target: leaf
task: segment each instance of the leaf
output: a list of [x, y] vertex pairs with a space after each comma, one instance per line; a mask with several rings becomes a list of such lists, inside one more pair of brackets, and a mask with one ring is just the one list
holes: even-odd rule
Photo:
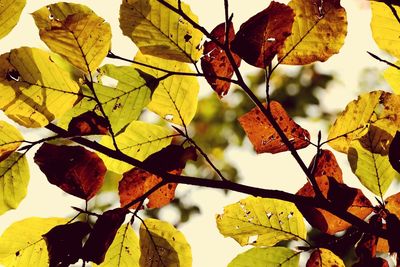
[[49, 266], [49, 259], [45, 241], [41, 236], [54, 227], [68, 222], [68, 219], [60, 218], [45, 218], [31, 217], [29, 218], [15, 222], [5, 230], [0, 238], [0, 263], [6, 266], [24, 266], [47, 267]]
[[[156, 0], [128, 0], [123, 2], [120, 8], [120, 27], [124, 35], [129, 36], [142, 53], [162, 58], [191, 63], [197, 61], [201, 55], [200, 43], [203, 36], [201, 32], [193, 27], [191, 24], [175, 12]], [[180, 2], [183, 13], [195, 22], [199, 22], [197, 16], [192, 12], [187, 4]], [[171, 0], [164, 1], [173, 7], [178, 9], [177, 1]]]
[[82, 240], [91, 230], [91, 226], [87, 223], [78, 221], [73, 223], [63, 225], [59, 225], [54, 227], [50, 231], [43, 235], [44, 240], [46, 241], [47, 249], [49, 252], [49, 267], [66, 266], [76, 263], [79, 259], [81, 255], [82, 245]]
[[256, 267], [275, 266], [286, 267], [295, 267], [299, 266], [299, 253], [292, 250], [288, 248], [282, 247], [269, 247], [265, 248], [252, 248], [245, 252], [240, 254], [233, 259], [228, 265], [228, 267], [245, 267], [249, 266]]
[[395, 133], [400, 126], [400, 118], [398, 115], [400, 112], [400, 96], [395, 95], [384, 91], [374, 91], [369, 93], [361, 94], [358, 99], [353, 101], [348, 104], [343, 112], [339, 115], [331, 128], [330, 127], [328, 138], [330, 146], [339, 152], [348, 153], [352, 141], [362, 138], [366, 133], [371, 125], [375, 126], [386, 131], [389, 135], [394, 136]]
[[400, 172], [400, 131], [397, 131], [395, 135], [390, 144], [389, 149], [389, 161], [393, 169], [395, 169], [399, 174]]
[[229, 205], [224, 208], [224, 213], [216, 216], [218, 230], [226, 237], [230, 237], [236, 240], [242, 246], [248, 245], [261, 246], [272, 246], [283, 240], [294, 240], [292, 239], [303, 240], [306, 238], [306, 230], [302, 215], [297, 209], [295, 205], [291, 203], [275, 199], [270, 199], [257, 197], [249, 197], [234, 204]]
[[11, 153], [18, 149], [24, 139], [20, 132], [19, 133], [18, 129], [8, 123], [4, 121], [0, 121], [0, 162], [7, 158]]
[[68, 130], [69, 134], [74, 135], [80, 136], [87, 135], [104, 135], [108, 134], [108, 124], [105, 118], [98, 115], [92, 111], [88, 111], [76, 117], [72, 118], [68, 126]]
[[292, 9], [284, 4], [272, 1], [268, 7], [249, 19], [241, 25], [240, 29], [232, 43], [232, 50], [248, 63], [254, 66], [264, 69], [270, 65], [272, 60], [282, 47], [287, 37], [291, 35], [295, 15]]
[[1, 24], [0, 33], [0, 39], [1, 39], [11, 32], [11, 30], [15, 27], [18, 22], [23, 9], [24, 8], [26, 4], [26, 0], [1, 0], [0, 3], [0, 26]]
[[[199, 88], [199, 83], [197, 78], [192, 76], [175, 75], [161, 80], [153, 95], [148, 108], [169, 122], [181, 125], [188, 125], [192, 120], [196, 112], [197, 108]], [[144, 63], [151, 66], [176, 72], [183, 72], [192, 73], [192, 71], [187, 64], [176, 61], [168, 60], [161, 60], [155, 57], [147, 56], [144, 55], [139, 52], [135, 57], [136, 62]], [[166, 72], [140, 66], [138, 68], [155, 77], [160, 78], [166, 75]]]
[[292, 29], [292, 34], [286, 40], [283, 47], [278, 54], [278, 60], [284, 64], [297, 65], [303, 65], [318, 61], [326, 61], [334, 54], [338, 53], [344, 42], [347, 32], [347, 17], [345, 9], [340, 6], [340, 0], [307, 1], [297, 0], [291, 0], [288, 5], [294, 10], [296, 15]]
[[165, 172], [180, 169], [184, 169], [187, 161], [190, 160], [197, 161], [197, 153], [195, 147], [191, 146], [185, 148], [180, 145], [172, 144], [151, 155], [144, 160], [144, 164], [160, 171], [161, 172]]
[[[93, 72], [99, 66], [110, 50], [111, 42], [111, 32], [110, 25], [104, 22], [102, 18], [93, 13], [83, 13], [69, 14], [63, 19], [55, 19], [50, 10], [49, 16], [53, 16], [53, 20], [49, 27], [39, 27], [39, 31], [40, 37], [52, 51], [61, 55], [73, 65], [86, 73]], [[36, 16], [33, 12], [34, 20], [41, 15]]]
[[383, 196], [393, 181], [397, 174], [390, 164], [388, 155], [389, 153], [389, 148], [392, 138], [391, 134], [390, 134], [384, 130], [373, 125], [370, 125], [367, 130], [366, 134], [360, 138], [351, 142], [348, 152], [348, 159], [352, 170], [356, 175], [362, 184], [375, 194], [379, 196]]
[[327, 249], [321, 248], [317, 248], [319, 249], [314, 250], [311, 255], [307, 262], [306, 267], [329, 267], [333, 266], [338, 267], [345, 267], [343, 260], [336, 255], [331, 251]]
[[[390, 66], [383, 72], [383, 76], [386, 81], [390, 86], [392, 90], [395, 94], [400, 94], [400, 70], [396, 68]], [[398, 66], [400, 65], [400, 61], [398, 61], [394, 64]]]
[[312, 166], [315, 166], [314, 171], [313, 173], [315, 177], [325, 176], [328, 177], [332, 177], [338, 182], [343, 184], [342, 171], [338, 164], [334, 155], [330, 150], [321, 149], [319, 155], [314, 157], [311, 163], [309, 168], [312, 168]]
[[51, 54], [35, 48], [22, 47], [0, 56], [0, 89], [2, 93], [0, 100], [0, 109], [4, 111], [6, 115], [18, 123], [26, 127], [42, 127], [46, 125], [51, 121], [59, 117], [72, 107], [77, 99], [77, 94], [79, 90], [78, 84], [70, 79], [70, 75], [53, 62]]
[[386, 226], [389, 237], [388, 240], [389, 248], [389, 252], [392, 253], [400, 253], [400, 246], [399, 242], [400, 232], [400, 221], [398, 217], [394, 214], [389, 214], [387, 215], [386, 220]]
[[140, 255], [139, 244], [139, 240], [137, 236], [129, 223], [128, 223], [121, 226], [118, 230], [114, 240], [108, 250], [106, 254], [104, 262], [97, 266], [101, 267], [139, 267], [139, 259]]
[[127, 211], [126, 209], [116, 208], [105, 212], [99, 217], [93, 227], [88, 239], [84, 245], [82, 254], [82, 258], [87, 261], [91, 261], [97, 264], [103, 263], [106, 253], [111, 245], [116, 235], [118, 230], [121, 226], [124, 221]]
[[88, 200], [95, 196], [102, 185], [106, 171], [106, 168], [103, 162], [96, 153], [87, 150], [83, 147], [79, 146], [60, 146], [44, 143], [42, 145], [36, 153], [34, 157], [35, 162], [46, 176], [49, 182], [57, 186], [67, 193], [83, 199]]
[[16, 209], [20, 203], [26, 196], [30, 177], [30, 174], [27, 160], [24, 154], [14, 152], [4, 160], [0, 162], [0, 215], [11, 209]]
[[[384, 3], [373, 1], [372, 0], [370, 4], [372, 16], [371, 21], [371, 29], [373, 38], [378, 46], [383, 50], [398, 58], [400, 57], [400, 42], [397, 37], [400, 33], [400, 25], [396, 17], [393, 13], [389, 6]], [[400, 6], [392, 5], [393, 10], [398, 14], [400, 14]]]
[[[148, 157], [150, 155], [160, 150], [170, 144], [172, 139], [172, 133], [168, 129], [155, 125], [139, 121], [132, 121], [127, 127], [124, 132], [120, 134], [116, 137], [116, 141], [120, 150], [127, 155], [141, 161]], [[133, 168], [130, 164], [110, 158], [102, 154], [101, 157], [108, 169], [117, 173], [123, 173]], [[101, 144], [113, 149], [113, 143], [111, 137], [107, 136], [103, 136]]]
[[[234, 70], [227, 56], [225, 51], [220, 48], [217, 44], [212, 41], [206, 41], [204, 44], [203, 56], [201, 59], [201, 66], [207, 81], [211, 86], [212, 88], [221, 98], [228, 93], [231, 84], [230, 82], [218, 79], [214, 76], [224, 77], [229, 79], [234, 75]], [[225, 23], [221, 23], [212, 30], [211, 35], [215, 38], [221, 43], [225, 43], [226, 33], [226, 27]], [[228, 39], [230, 43], [234, 38], [235, 36], [234, 26], [230, 21], [228, 33]], [[233, 57], [236, 65], [239, 68], [241, 61], [240, 57], [231, 51]]]
[[140, 247], [141, 251], [140, 262], [140, 266], [151, 266], [156, 267], [167, 266], [188, 267], [192, 267], [192, 255], [190, 246], [187, 242], [183, 234], [172, 225], [170, 223], [150, 218], [146, 218], [140, 227]]
[[[249, 112], [243, 115], [238, 119], [242, 127], [245, 131], [253, 146], [257, 153], [277, 153], [287, 151], [288, 149], [279, 136], [269, 121], [257, 106]], [[307, 130], [303, 129], [291, 119], [282, 106], [277, 101], [271, 101], [270, 106], [272, 115], [289, 140], [293, 145], [295, 149], [300, 149], [309, 145], [310, 136]]]

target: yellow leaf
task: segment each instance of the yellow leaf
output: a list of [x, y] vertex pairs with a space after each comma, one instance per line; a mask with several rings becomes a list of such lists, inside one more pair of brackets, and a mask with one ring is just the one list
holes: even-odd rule
[[[388, 67], [383, 73], [384, 78], [386, 81], [390, 86], [392, 90], [395, 94], [400, 94], [400, 70], [396, 68], [392, 67]], [[396, 61], [395, 65], [400, 66], [400, 61]]]
[[139, 267], [139, 259], [140, 255], [139, 244], [139, 240], [137, 236], [129, 223], [128, 223], [121, 226], [118, 231], [113, 241], [106, 254], [104, 262], [99, 265], [94, 264], [94, 266], [105, 267]]
[[268, 247], [266, 248], [253, 248], [245, 252], [240, 254], [233, 259], [228, 265], [228, 267], [265, 267], [269, 266], [273, 267], [277, 266], [282, 267], [298, 267], [299, 265], [300, 254], [288, 248], [282, 247]]
[[[160, 81], [158, 86], [154, 92], [148, 108], [169, 122], [181, 125], [188, 125], [195, 115], [197, 108], [198, 100], [199, 84], [196, 77], [191, 76], [174, 75]], [[143, 63], [166, 70], [180, 72], [192, 72], [187, 64], [171, 60], [161, 60], [156, 57], [146, 56], [139, 52], [135, 57], [135, 61]], [[138, 65], [137, 68], [142, 70], [157, 78], [163, 77], [167, 73]]]
[[0, 121], [0, 162], [4, 160], [5, 159], [20, 146], [22, 141], [24, 140], [18, 129], [4, 121]]
[[2, 93], [0, 100], [0, 107], [5, 113], [9, 117], [18, 123], [26, 127], [43, 127], [53, 120], [59, 117], [72, 107], [76, 101], [79, 88], [78, 84], [74, 81], [70, 79], [70, 74], [65, 71], [52, 61], [52, 55], [39, 49], [34, 48], [22, 47], [0, 56], [0, 89]]
[[272, 246], [283, 240], [288, 240], [297, 239], [304, 240], [306, 237], [306, 231], [303, 217], [294, 204], [276, 199], [270, 199], [251, 196], [236, 203], [226, 206], [223, 214], [217, 215], [217, 226], [220, 232], [226, 237], [231, 237], [237, 241], [241, 246], [249, 245], [260, 246]]
[[[172, 139], [172, 133], [168, 129], [155, 125], [139, 121], [132, 121], [123, 132], [116, 137], [116, 141], [119, 148], [123, 153], [141, 161], [145, 159], [150, 155], [160, 150], [170, 144]], [[127, 163], [113, 159], [102, 154], [100, 155], [108, 169], [109, 170], [119, 174], [123, 173], [129, 170], [133, 167]], [[113, 149], [114, 147], [112, 139], [110, 136], [102, 136], [101, 144]]]
[[374, 91], [360, 95], [358, 99], [351, 102], [347, 105], [345, 110], [339, 115], [331, 128], [330, 127], [328, 138], [330, 146], [339, 152], [348, 153], [350, 144], [353, 140], [357, 140], [364, 136], [368, 131], [368, 128], [372, 125], [385, 130], [389, 135], [393, 137], [400, 125], [400, 97], [390, 93], [382, 91]]
[[89, 73], [95, 70], [101, 63], [106, 56], [110, 48], [111, 42], [111, 32], [110, 25], [101, 18], [94, 14], [90, 14], [76, 13], [77, 14], [68, 15], [65, 20], [60, 20], [49, 28], [40, 29], [40, 37], [52, 51], [61, 55], [69, 61], [73, 65], [86, 73]]
[[[371, 10], [372, 14], [371, 23], [372, 36], [379, 47], [389, 53], [398, 58], [400, 58], [400, 40], [398, 37], [400, 34], [400, 23], [399, 23], [389, 7], [383, 2], [370, 1]], [[398, 14], [400, 14], [400, 7], [395, 5], [391, 5]]]
[[[125, 0], [120, 7], [120, 26], [124, 34], [133, 40], [142, 53], [183, 62], [196, 62], [200, 57], [202, 53], [200, 46], [202, 38], [202, 33], [179, 15], [156, 0]], [[188, 5], [182, 2], [181, 5], [183, 12], [194, 21], [198, 22], [197, 16], [193, 14]], [[176, 8], [179, 4], [174, 0], [164, 1]]]
[[333, 267], [331, 266], [340, 267], [345, 267], [343, 260], [336, 255], [331, 251], [327, 249], [321, 248], [314, 250], [309, 259], [307, 263], [307, 267]]
[[344, 42], [345, 37], [347, 34], [347, 18], [345, 9], [340, 6], [340, 0], [309, 1], [297, 0], [291, 0], [288, 5], [294, 10], [296, 15], [292, 28], [292, 34], [286, 40], [283, 47], [278, 54], [278, 60], [282, 60], [282, 64], [299, 65], [303, 65], [318, 61], [326, 61], [334, 54], [338, 53]]
[[22, 11], [26, 4], [26, 0], [0, 0], [0, 39], [4, 37], [15, 27], [19, 20]]
[[140, 266], [145, 267], [149, 266], [156, 267], [170, 266], [183, 267], [192, 267], [192, 257], [190, 245], [187, 242], [183, 234], [172, 225], [166, 222], [154, 219], [148, 218], [142, 224], [140, 228], [140, 250], [141, 248]]
[[4, 264], [5, 267], [23, 267], [27, 266], [44, 267], [48, 267], [49, 261], [46, 244], [42, 236], [55, 226], [67, 223], [69, 220], [62, 218], [42, 218], [32, 217], [14, 223], [9, 227], [5, 231], [0, 238], [0, 263]]
[[16, 209], [20, 203], [26, 196], [29, 182], [30, 175], [29, 170], [28, 163], [25, 156], [20, 153], [14, 152], [6, 159], [0, 162], [0, 215], [7, 211], [11, 209]]
[[358, 139], [351, 142], [348, 152], [348, 158], [352, 170], [359, 179], [362, 184], [367, 187], [370, 191], [379, 196], [383, 196], [391, 184], [392, 180], [397, 176], [397, 172], [392, 167], [389, 161], [388, 153], [390, 144], [393, 138], [394, 137], [385, 130], [390, 129], [390, 125], [386, 128], [379, 128], [373, 125], [370, 125], [365, 135]]

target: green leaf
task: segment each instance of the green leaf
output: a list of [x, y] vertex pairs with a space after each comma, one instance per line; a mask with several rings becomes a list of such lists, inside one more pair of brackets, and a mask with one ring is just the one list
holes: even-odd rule
[[219, 231], [226, 237], [231, 237], [237, 241], [241, 246], [249, 245], [260, 246], [272, 246], [283, 240], [288, 240], [297, 239], [304, 240], [306, 237], [306, 230], [303, 217], [294, 204], [276, 199], [270, 199], [251, 196], [236, 203], [226, 206], [223, 214], [217, 215], [216, 220]]
[[183, 234], [172, 225], [166, 222], [154, 219], [148, 218], [142, 224], [140, 228], [140, 250], [141, 248], [140, 266], [145, 267], [149, 266], [156, 267], [166, 266], [187, 267], [192, 267], [192, 257], [190, 245], [187, 242]]
[[107, 252], [104, 262], [99, 265], [95, 265], [93, 266], [106, 267], [139, 267], [139, 259], [140, 255], [139, 244], [139, 240], [137, 236], [129, 223], [121, 226], [118, 231], [115, 237], [113, 242]]
[[4, 121], [0, 121], [0, 162], [6, 158], [19, 147], [24, 139], [20, 132], [15, 127]]
[[46, 28], [40, 29], [40, 37], [52, 51], [61, 55], [69, 61], [73, 65], [86, 73], [89, 73], [95, 70], [101, 63], [106, 56], [110, 48], [111, 42], [111, 32], [110, 25], [101, 18], [94, 14], [90, 14], [76, 13], [77, 14], [68, 15], [65, 20], [58, 20], [53, 23], [50, 28]]
[[391, 184], [394, 178], [398, 175], [391, 165], [388, 157], [390, 144], [393, 138], [393, 136], [384, 130], [373, 125], [371, 125], [365, 135], [358, 139], [351, 142], [348, 153], [348, 159], [352, 170], [359, 179], [362, 184], [367, 187], [370, 191], [379, 196], [383, 196]]
[[352, 141], [362, 138], [366, 133], [371, 125], [375, 126], [386, 131], [392, 138], [400, 126], [400, 104], [400, 96], [395, 95], [384, 91], [374, 91], [360, 95], [358, 99], [353, 101], [348, 104], [343, 112], [339, 115], [331, 128], [330, 127], [328, 138], [330, 146], [339, 152], [348, 153], [349, 148]]
[[[139, 121], [134, 121], [127, 126], [127, 128], [121, 134], [117, 135], [116, 140], [118, 147], [123, 153], [136, 159], [141, 161], [145, 159], [150, 155], [160, 150], [170, 144], [173, 136], [169, 130], [160, 126], [155, 125]], [[108, 170], [121, 174], [129, 170], [133, 167], [127, 163], [113, 159], [101, 154], [102, 159], [106, 165]], [[113, 142], [111, 136], [102, 136], [101, 144], [110, 148], [114, 148]]]
[[270, 247], [268, 248], [253, 248], [245, 252], [240, 254], [231, 261], [228, 265], [228, 267], [249, 267], [247, 266], [256, 267], [264, 267], [268, 266], [273, 267], [299, 267], [299, 253], [292, 250], [288, 248], [280, 247]]
[[[197, 78], [193, 76], [174, 75], [162, 80], [161, 80], [152, 97], [152, 100], [148, 106], [148, 108], [169, 122], [181, 125], [188, 125], [195, 115], [197, 109], [199, 86]], [[148, 65], [171, 71], [182, 72], [192, 72], [187, 64], [171, 60], [161, 60], [155, 57], [149, 56], [145, 56], [139, 52], [135, 57], [135, 61], [147, 64]], [[150, 68], [139, 66], [138, 68], [155, 77], [158, 78], [165, 76], [166, 72], [157, 70]]]
[[26, 196], [30, 177], [28, 163], [25, 156], [20, 153], [14, 152], [6, 159], [0, 162], [0, 215], [7, 211], [11, 209], [16, 209], [20, 203]]
[[[371, 1], [370, 3], [372, 16], [371, 21], [371, 27], [372, 35], [377, 45], [383, 50], [389, 53], [398, 58], [400, 58], [400, 41], [398, 37], [400, 34], [400, 25], [396, 17], [391, 10], [388, 5], [382, 2]], [[397, 14], [400, 14], [400, 7], [395, 5], [391, 5]]]
[[[200, 47], [200, 43], [203, 37], [201, 32], [193, 27], [191, 24], [176, 13], [156, 0], [125, 0], [120, 7], [120, 26], [124, 34], [133, 40], [142, 53], [168, 59], [184, 62], [196, 62], [200, 57], [202, 52]], [[193, 14], [188, 5], [182, 2], [181, 5], [182, 11], [196, 23], [198, 22], [197, 16]], [[176, 8], [179, 6], [176, 0], [166, 0], [165, 2]]]
[[0, 39], [4, 37], [15, 27], [18, 22], [23, 9], [24, 8], [26, 4], [26, 0], [0, 0]]
[[59, 117], [72, 107], [76, 101], [79, 88], [78, 84], [74, 81], [70, 79], [70, 74], [65, 71], [52, 61], [52, 55], [39, 49], [34, 48], [22, 47], [0, 56], [0, 90], [2, 95], [0, 99], [0, 107], [5, 113], [9, 117], [18, 123], [26, 127], [42, 127], [46, 125], [51, 121]]
[[6, 267], [17, 266], [25, 266], [48, 267], [49, 259], [46, 244], [42, 236], [55, 226], [67, 223], [69, 219], [59, 218], [42, 218], [32, 217], [14, 223], [9, 227], [5, 231], [0, 238], [0, 263]]

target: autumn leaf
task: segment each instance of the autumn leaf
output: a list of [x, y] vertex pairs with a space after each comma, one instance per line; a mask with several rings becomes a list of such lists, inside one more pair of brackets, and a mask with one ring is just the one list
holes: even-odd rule
[[10, 124], [4, 121], [0, 121], [0, 162], [7, 158], [9, 155], [18, 149], [24, 139], [19, 130]]
[[[288, 149], [272, 125], [258, 107], [256, 107], [249, 112], [241, 116], [239, 119], [240, 124], [245, 131], [253, 146], [257, 153], [277, 153], [287, 151]], [[300, 149], [309, 145], [310, 136], [307, 130], [303, 129], [291, 119], [282, 106], [277, 101], [271, 101], [270, 106], [273, 117], [285, 134], [288, 139], [293, 145], [295, 149]]]
[[31, 217], [29, 218], [15, 222], [4, 231], [0, 238], [0, 263], [6, 266], [26, 266], [45, 267], [49, 267], [49, 260], [48, 253], [45, 241], [41, 236], [46, 233], [54, 227], [60, 225], [67, 223], [69, 219], [59, 218], [45, 218]]
[[295, 15], [292, 9], [284, 4], [272, 1], [268, 7], [243, 23], [235, 38], [232, 42], [232, 50], [248, 63], [254, 66], [264, 69], [269, 66], [272, 60], [283, 45], [287, 37], [291, 35], [292, 27]]
[[322, 248], [318, 248], [312, 252], [306, 264], [306, 267], [329, 267], [333, 266], [338, 267], [345, 267], [345, 265], [342, 259], [336, 255], [331, 251], [327, 249]]
[[[69, 61], [73, 65], [86, 73], [94, 71], [101, 63], [106, 56], [110, 48], [111, 42], [111, 32], [110, 25], [104, 22], [104, 20], [93, 13], [81, 13], [69, 14], [63, 19], [59, 19], [55, 20], [50, 8], [50, 12], [49, 16], [54, 18], [49, 27], [39, 27], [39, 31], [40, 37], [52, 51], [61, 55]], [[40, 18], [40, 14], [36, 16], [34, 11], [33, 18]]]
[[297, 65], [302, 65], [309, 64], [316, 61], [325, 61], [338, 52], [343, 45], [347, 32], [347, 18], [345, 9], [340, 6], [340, 0], [307, 1], [299, 0], [293, 0], [288, 3], [289, 7], [293, 9], [296, 15], [294, 20], [292, 34], [286, 40], [283, 47], [279, 51], [278, 56], [278, 60], [284, 64]]
[[141, 252], [140, 261], [140, 266], [167, 266], [188, 267], [192, 267], [192, 255], [190, 246], [187, 242], [183, 234], [172, 225], [170, 223], [150, 218], [146, 218], [142, 223], [139, 230], [140, 238], [140, 248]]
[[[190, 63], [195, 62], [200, 58], [201, 54], [200, 42], [203, 36], [201, 32], [193, 27], [191, 24], [175, 12], [156, 0], [128, 0], [122, 2], [120, 9], [120, 27], [124, 35], [129, 36], [143, 54], [151, 55], [156, 57]], [[188, 4], [179, 2], [183, 12], [195, 22], [198, 22], [198, 18], [191, 10]], [[178, 7], [177, 2], [173, 0], [166, 0], [165, 2], [176, 8]]]
[[[227, 81], [221, 80], [214, 76], [224, 77], [229, 79], [234, 75], [234, 70], [227, 56], [225, 51], [212, 41], [206, 41], [204, 45], [203, 53], [203, 57], [201, 59], [201, 66], [207, 81], [211, 86], [214, 91], [221, 97], [222, 97], [228, 93], [231, 83]], [[213, 29], [210, 34], [218, 41], [223, 44], [225, 43], [226, 33], [226, 27], [225, 23], [221, 23]], [[228, 31], [229, 49], [230, 47], [230, 43], [235, 37], [235, 33], [234, 28], [232, 22], [230, 22]], [[239, 68], [241, 60], [239, 56], [232, 52], [231, 52], [233, 57], [235, 61], [236, 66]]]
[[26, 4], [26, 0], [3, 0], [2, 2], [1, 0], [0, 11], [0, 26], [1, 24], [0, 33], [0, 39], [1, 39], [11, 32], [11, 30], [15, 27], [18, 22], [23, 9], [24, 8]]
[[53, 228], [48, 232], [43, 235], [44, 240], [46, 241], [47, 249], [49, 253], [49, 267], [68, 266], [77, 262], [81, 256], [82, 244], [82, 239], [90, 232], [91, 228], [88, 223], [78, 221], [73, 223], [62, 225], [58, 225]]
[[81, 136], [86, 135], [101, 135], [108, 134], [108, 124], [105, 118], [98, 115], [92, 111], [88, 111], [78, 116], [73, 118], [70, 122], [68, 126], [68, 130], [69, 134]]
[[119, 229], [124, 221], [127, 211], [126, 209], [116, 208], [105, 212], [99, 217], [93, 227], [88, 239], [84, 245], [82, 254], [82, 258], [87, 261], [91, 261], [97, 264], [103, 263], [107, 251], [111, 245]]
[[395, 135], [390, 144], [389, 151], [389, 160], [392, 167], [399, 173], [400, 173], [400, 131], [397, 131]]
[[228, 265], [228, 267], [240, 267], [244, 266], [259, 267], [271, 266], [290, 267], [299, 267], [300, 254], [299, 253], [288, 248], [282, 247], [277, 247], [257, 248], [257, 247], [248, 250], [236, 256]]
[[80, 146], [60, 146], [44, 143], [35, 154], [34, 160], [35, 162], [46, 176], [49, 182], [59, 187], [66, 192], [77, 197], [87, 200], [91, 199], [101, 187], [106, 172], [106, 168], [102, 160], [98, 157], [96, 153], [87, 150]]
[[[392, 90], [395, 94], [400, 94], [400, 70], [392, 66], [390, 66], [383, 72], [383, 76], [386, 81], [390, 86]], [[395, 62], [396, 67], [397, 66], [400, 66], [400, 61]]]
[[333, 153], [329, 150], [321, 149], [319, 154], [313, 158], [309, 168], [313, 169], [313, 175], [316, 177], [326, 176], [327, 177], [332, 177], [338, 182], [343, 184], [342, 171], [336, 160], [336, 158]]
[[293, 203], [283, 201], [275, 199], [270, 199], [257, 197], [249, 197], [237, 203], [229, 205], [224, 208], [224, 213], [216, 216], [217, 226], [221, 234], [226, 237], [230, 237], [234, 239], [242, 246], [249, 245], [258, 246], [272, 246], [283, 240], [304, 240], [306, 237], [306, 231], [303, 217]]
[[2, 93], [0, 100], [0, 107], [9, 118], [26, 127], [42, 127], [62, 115], [74, 105], [77, 99], [77, 95], [79, 88], [78, 84], [70, 78], [70, 74], [58, 66], [52, 59], [53, 55], [36, 48], [22, 47], [13, 50], [0, 56], [0, 89]]

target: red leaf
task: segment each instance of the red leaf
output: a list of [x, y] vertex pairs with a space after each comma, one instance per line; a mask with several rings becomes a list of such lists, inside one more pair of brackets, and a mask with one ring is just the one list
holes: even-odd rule
[[232, 50], [240, 56], [244, 60], [251, 65], [265, 69], [267, 67], [283, 45], [287, 37], [291, 35], [292, 24], [293, 24], [295, 15], [292, 9], [284, 4], [272, 1], [269, 7], [252, 17], [242, 24], [235, 38], [232, 42]]
[[88, 111], [76, 117], [72, 118], [69, 124], [68, 128], [68, 132], [72, 135], [77, 135], [81, 136], [83, 135], [108, 134], [108, 124], [105, 118], [98, 115], [92, 111]]
[[[269, 121], [257, 106], [249, 112], [239, 118], [239, 121], [254, 147], [257, 153], [277, 153], [289, 150]], [[289, 140], [291, 141], [295, 149], [300, 149], [309, 145], [310, 136], [307, 130], [303, 129], [291, 119], [282, 106], [277, 101], [271, 101], [270, 106], [272, 115]]]
[[41, 170], [47, 177], [48, 181], [70, 194], [86, 200], [90, 199], [96, 194], [103, 184], [104, 176], [106, 172], [106, 168], [103, 162], [96, 153], [87, 150], [80, 146], [60, 146], [44, 143], [39, 149], [35, 155], [34, 160]]
[[90, 235], [83, 248], [83, 254], [82, 258], [86, 261], [91, 261], [97, 264], [103, 263], [107, 250], [113, 241], [118, 230], [124, 221], [127, 211], [127, 209], [117, 208], [115, 209], [106, 211], [99, 217], [94, 225]]
[[[230, 82], [225, 81], [214, 78], [217, 76], [224, 77], [230, 79], [233, 75], [234, 71], [224, 50], [221, 49], [218, 45], [211, 41], [207, 41], [204, 45], [203, 55], [204, 55], [201, 59], [201, 66], [207, 81], [218, 95], [222, 97], [228, 93], [230, 86]], [[221, 23], [210, 33], [215, 38], [221, 43], [225, 43], [225, 39], [226, 35], [225, 30], [226, 26], [225, 23]], [[230, 42], [234, 39], [235, 35], [234, 28], [232, 22], [229, 25], [229, 33], [228, 37]], [[240, 66], [241, 58], [232, 52], [233, 57], [237, 66]]]

